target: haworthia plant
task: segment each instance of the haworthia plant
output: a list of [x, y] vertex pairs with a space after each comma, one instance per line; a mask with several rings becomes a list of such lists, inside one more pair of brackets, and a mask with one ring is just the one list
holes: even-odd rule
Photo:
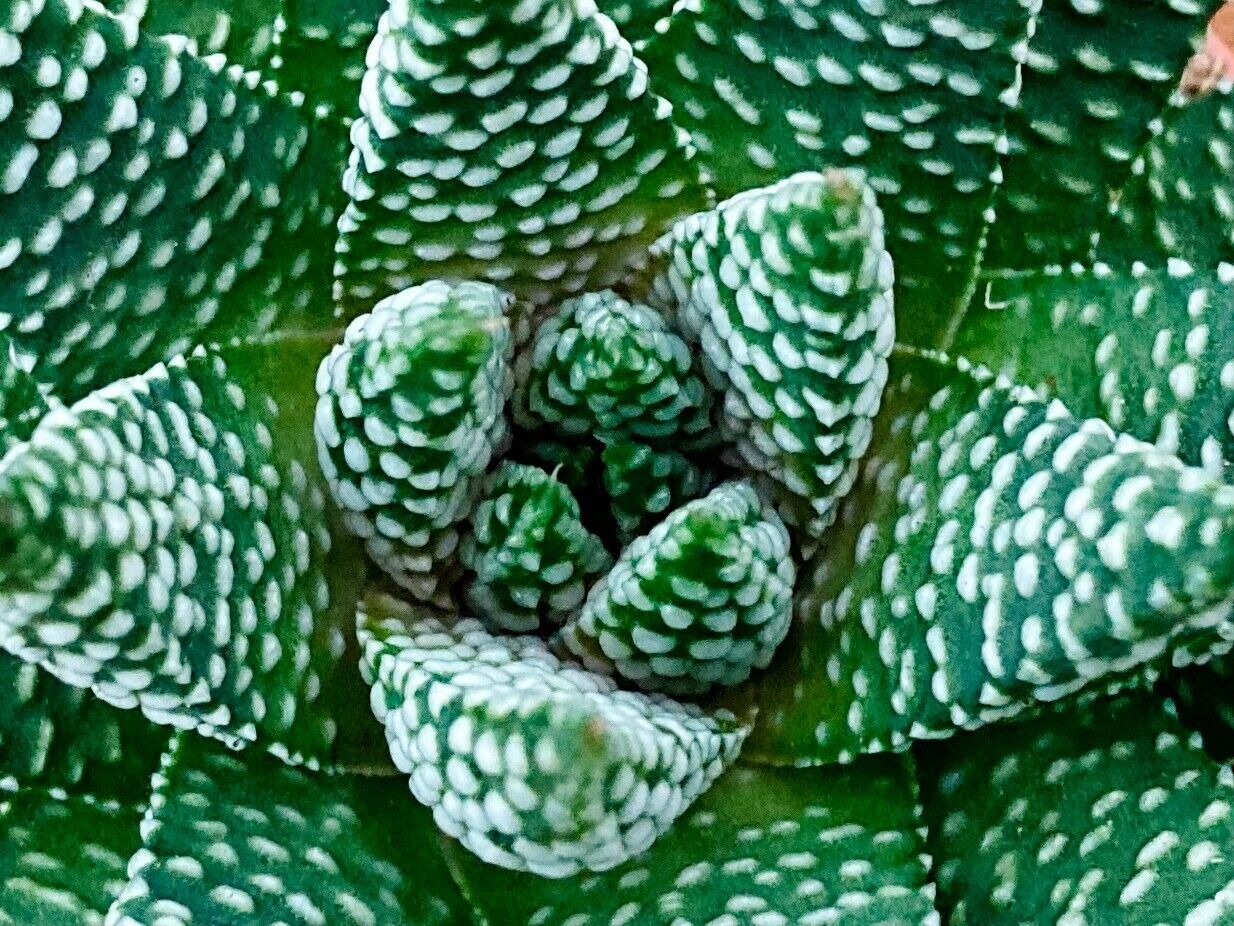
[[468, 532], [463, 538], [460, 558], [466, 571], [463, 599], [476, 616], [499, 629], [515, 633], [529, 633], [563, 622], [579, 609], [589, 586], [613, 564], [601, 541], [582, 524], [578, 502], [566, 486], [541, 468], [506, 462], [488, 479], [483, 496], [470, 519]]
[[[279, 95], [277, 88], [216, 58], [198, 59], [175, 40], [157, 41], [81, 0], [18, 3], [0, 22], [0, 113], [0, 160], [5, 166], [0, 182], [0, 317], [16, 346], [37, 359], [39, 376], [73, 397], [173, 356], [208, 338], [258, 332], [295, 313], [315, 294], [319, 309], [330, 264], [320, 210], [326, 209], [313, 177], [298, 170], [317, 125], [296, 96]], [[318, 230], [316, 240], [300, 252], [299, 229]], [[227, 228], [243, 229], [239, 243]]]
[[730, 713], [709, 714], [666, 700], [618, 690], [610, 679], [561, 664], [536, 637], [492, 637], [475, 621], [462, 619], [450, 626], [384, 599], [369, 599], [360, 620], [364, 674], [373, 686], [372, 705], [386, 732], [396, 766], [410, 775], [413, 796], [431, 809], [439, 828], [487, 863], [557, 879], [611, 868], [646, 850], [737, 755], [748, 729]]
[[699, 346], [706, 375], [722, 396], [720, 419], [722, 435], [734, 444], [740, 463], [771, 485], [785, 519], [813, 540], [831, 524], [836, 501], [851, 488], [856, 464], [870, 442], [871, 422], [879, 407], [895, 330], [892, 296], [893, 267], [884, 247], [883, 216], [860, 173], [798, 174], [769, 188], [740, 194], [712, 211], [683, 220], [656, 246], [663, 259], [655, 285], [656, 301], [675, 312], [682, 327]]
[[603, 481], [620, 540], [624, 545], [647, 532], [666, 515], [687, 502], [699, 497], [709, 488], [710, 477], [703, 467], [675, 450], [662, 450], [629, 441], [610, 444], [602, 450]]
[[351, 926], [403, 923], [431, 926], [463, 926], [470, 921], [435, 843], [429, 814], [407, 802], [401, 783], [393, 780], [327, 777], [281, 766], [251, 752], [232, 756], [194, 739], [183, 739], [166, 757], [154, 780], [150, 805], [140, 829], [141, 842], [127, 862], [127, 874], [105, 918], [105, 926], [187, 926], [191, 924], [312, 923]]
[[754, 668], [765, 668], [789, 629], [795, 572], [787, 529], [774, 513], [766, 509], [749, 483], [726, 483], [701, 499], [683, 505], [649, 533], [628, 545], [612, 571], [593, 587], [579, 615], [562, 630], [562, 643], [592, 669], [614, 673], [644, 689], [683, 695], [701, 695], [717, 685], [734, 685], [746, 680]]
[[537, 328], [530, 345], [518, 358], [514, 410], [517, 423], [528, 428], [544, 427], [568, 439], [592, 437], [608, 443], [627, 439], [679, 447], [704, 441], [710, 428], [711, 396], [697, 370], [689, 347], [654, 309], [629, 302], [610, 291], [570, 299]]
[[1018, 926], [1023, 923], [1112, 922], [1134, 926], [1174, 923], [1207, 926], [1229, 922], [1234, 913], [1234, 859], [1228, 851], [1234, 840], [1234, 774], [1205, 755], [1197, 736], [1185, 732], [1167, 706], [1152, 697], [1139, 693], [1123, 699], [1070, 707], [1027, 722], [957, 739], [924, 754], [925, 805], [939, 888], [939, 904], [956, 926]]
[[609, 18], [574, 0], [547, 0], [494, 6], [479, 12], [469, 0], [394, 0], [381, 18], [359, 99], [362, 116], [351, 130], [354, 149], [343, 183], [352, 201], [339, 224], [338, 273], [342, 300], [368, 302], [431, 276], [487, 279], [539, 304], [559, 295], [603, 288], [619, 282], [668, 220], [703, 206], [704, 196], [684, 138], [670, 120], [671, 106], [649, 91], [646, 69]]
[[777, 923], [938, 926], [911, 766], [900, 759], [876, 756], [850, 768], [793, 771], [736, 767], [688, 810], [675, 827], [645, 854], [607, 873], [580, 877], [576, 890], [564, 891], [559, 883], [485, 866], [461, 851], [452, 853], [465, 891], [491, 926], [600, 926], [613, 923], [773, 924]]
[[599, 0], [598, 6], [614, 20], [620, 28], [621, 33], [637, 46], [650, 37], [658, 24], [667, 19], [672, 12], [675, 5], [675, 0]]
[[763, 713], [751, 747], [758, 756], [809, 762], [844, 760], [864, 751], [906, 748], [911, 738], [941, 736], [1017, 713], [1040, 699], [1053, 700], [1087, 687], [1111, 688], [1169, 661], [1173, 646], [1194, 639], [1198, 648], [1228, 648], [1230, 591], [1234, 576], [1234, 489], [1158, 449], [1116, 432], [1099, 419], [1077, 419], [1059, 401], [1043, 402], [1026, 390], [1007, 387], [980, 371], [933, 356], [898, 355], [886, 406], [876, 427], [875, 446], [826, 546], [803, 579], [794, 631], [758, 687]]
[[460, 525], [474, 506], [489, 460], [503, 452], [510, 436], [504, 407], [512, 386], [510, 364], [513, 348], [510, 326], [503, 314], [509, 299], [489, 284], [432, 282], [392, 295], [349, 325], [343, 340], [322, 363], [317, 378], [318, 403], [315, 426], [321, 466], [350, 529], [365, 540], [372, 558], [397, 582], [422, 601], [443, 600], [457, 574], [456, 559]]
[[645, 50], [655, 89], [674, 102], [676, 118], [690, 133], [701, 162], [725, 196], [824, 165], [863, 168], [888, 215], [889, 244], [898, 266], [898, 288], [906, 340], [919, 344], [936, 345], [964, 299], [980, 250], [995, 189], [1000, 180], [1004, 125], [1019, 88], [1017, 50], [1023, 46], [1037, 3], [920, 3], [915, 0], [887, 0], [878, 3], [831, 0], [819, 3], [712, 0], [679, 1], [668, 29], [650, 40]]
[[284, 339], [209, 352], [201, 350], [95, 392], [70, 407], [57, 406], [0, 463], [2, 644], [10, 652], [121, 707], [138, 707], [156, 722], [197, 729], [237, 745], [257, 741], [293, 760], [331, 761], [339, 723], [325, 707], [334, 696], [349, 697], [350, 673], [340, 671], [363, 564], [353, 543], [332, 538], [323, 490], [311, 469], [311, 375], [306, 372], [327, 348], [320, 338]]

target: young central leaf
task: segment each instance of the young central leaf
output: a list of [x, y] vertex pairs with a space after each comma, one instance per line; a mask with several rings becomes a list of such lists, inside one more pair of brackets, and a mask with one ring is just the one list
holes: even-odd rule
[[617, 690], [610, 680], [561, 664], [537, 638], [493, 638], [474, 621], [463, 620], [450, 627], [384, 599], [371, 599], [360, 621], [364, 675], [373, 685], [372, 705], [386, 732], [395, 764], [410, 775], [413, 796], [432, 809], [439, 827], [487, 863], [556, 878], [611, 868], [646, 850], [734, 759], [748, 731], [728, 713], [709, 715], [671, 701]]
[[628, 441], [607, 445], [602, 452], [603, 480], [617, 528], [619, 539], [624, 545], [647, 532], [667, 514], [685, 503], [702, 495], [710, 487], [710, 475], [692, 460], [673, 450], [661, 450]]
[[701, 695], [716, 685], [733, 685], [746, 680], [753, 669], [765, 667], [789, 629], [795, 573], [787, 531], [775, 513], [767, 512], [749, 483], [728, 483], [677, 510], [647, 535], [632, 542], [611, 572], [594, 587], [579, 617], [562, 631], [564, 646], [597, 671], [614, 671], [645, 689], [684, 695]]
[[315, 428], [321, 466], [351, 530], [364, 539], [376, 563], [421, 601], [443, 600], [457, 575], [458, 525], [471, 511], [481, 487], [478, 480], [509, 439], [504, 407], [510, 391], [511, 332], [503, 313], [509, 300], [490, 285], [473, 283], [450, 284], [433, 281], [388, 298], [349, 326], [343, 340], [320, 365], [317, 382], [319, 398]]
[[530, 428], [545, 426], [572, 438], [594, 437], [607, 443], [625, 438], [676, 445], [705, 438], [709, 425], [710, 397], [701, 378], [694, 371], [690, 349], [657, 312], [645, 306], [627, 302], [611, 292], [587, 295], [565, 302], [559, 311], [539, 326], [530, 348], [519, 356], [515, 412], [518, 424]]
[[505, 462], [488, 480], [484, 496], [470, 520], [471, 531], [462, 540], [461, 559], [469, 574], [463, 589], [466, 602], [478, 615], [502, 630], [528, 634], [565, 620], [581, 606], [589, 584], [611, 566], [611, 559], [598, 538], [583, 526], [578, 502], [564, 484], [537, 467]]
[[824, 174], [802, 173], [771, 187], [738, 195], [713, 211], [682, 220], [658, 246], [666, 264], [656, 280], [656, 300], [675, 309], [681, 325], [701, 347], [709, 380], [723, 395], [721, 426], [745, 467], [770, 483], [785, 521], [816, 539], [832, 521], [836, 503], [853, 484], [856, 462], [866, 450], [886, 379], [895, 330], [892, 300], [893, 267], [884, 245], [882, 215], [859, 174], [835, 171]]
[[1234, 490], [1169, 454], [1114, 431], [1099, 419], [1078, 420], [1064, 407], [940, 357], [898, 354], [892, 388], [860, 480], [803, 587], [795, 629], [774, 664], [759, 680], [761, 711], [756, 749], [771, 757], [818, 762], [848, 759], [858, 752], [906, 748], [910, 738], [940, 736], [1014, 714], [1041, 700], [1055, 700], [1084, 688], [1116, 687], [1160, 668], [1177, 645], [1228, 649], [1234, 558]]
[[365, 570], [356, 547], [333, 541], [323, 490], [300, 461], [311, 459], [311, 369], [326, 348], [319, 338], [245, 345], [183, 357], [93, 393], [71, 407], [57, 406], [43, 418], [28, 441], [14, 447], [0, 465], [0, 613], [5, 649], [121, 707], [139, 707], [153, 720], [218, 736], [234, 746], [258, 740], [286, 757], [314, 762], [329, 758], [339, 730], [331, 705], [353, 693], [336, 673], [347, 642], [337, 616], [351, 609]]

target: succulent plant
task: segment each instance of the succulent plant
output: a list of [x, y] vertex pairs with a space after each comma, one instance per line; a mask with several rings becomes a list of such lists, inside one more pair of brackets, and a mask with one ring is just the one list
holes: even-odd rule
[[1214, 0], [516, 0], [7, 0], [0, 26], [0, 926], [735, 924], [1182, 924], [1234, 923], [1234, 698], [1234, 181], [1231, 10]]

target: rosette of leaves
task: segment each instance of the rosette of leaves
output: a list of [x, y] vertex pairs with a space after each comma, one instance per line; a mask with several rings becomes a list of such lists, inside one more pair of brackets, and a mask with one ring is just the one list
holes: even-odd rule
[[462, 598], [475, 614], [493, 627], [513, 633], [529, 633], [560, 623], [573, 614], [582, 603], [589, 585], [613, 564], [601, 541], [582, 524], [578, 502], [564, 484], [538, 467], [505, 462], [486, 482], [484, 493], [469, 521], [469, 531], [463, 538], [460, 560], [467, 571]]
[[665, 516], [687, 502], [700, 497], [709, 487], [710, 475], [693, 460], [674, 450], [661, 450], [642, 444], [625, 441], [608, 445], [602, 450], [603, 481], [617, 529], [619, 541], [624, 545], [647, 532]]
[[775, 514], [766, 509], [749, 483], [725, 483], [700, 500], [683, 505], [649, 533], [626, 547], [613, 570], [593, 588], [580, 614], [561, 631], [563, 646], [595, 670], [613, 672], [646, 690], [697, 696], [718, 685], [734, 685], [746, 680], [753, 669], [765, 667], [789, 630], [795, 574], [787, 530]]
[[361, 118], [352, 127], [353, 152], [343, 183], [351, 200], [339, 226], [337, 277], [343, 301], [370, 302], [428, 276], [486, 280], [540, 305], [558, 296], [605, 288], [620, 281], [667, 221], [701, 207], [706, 200], [683, 133], [670, 121], [671, 105], [649, 91], [646, 69], [610, 19], [590, 4], [559, 0], [479, 8], [470, 0], [395, 0], [381, 16], [360, 95]]
[[627, 439], [673, 445], [702, 441], [709, 427], [710, 395], [694, 367], [690, 349], [657, 312], [644, 305], [632, 304], [609, 291], [568, 300], [538, 327], [528, 348], [518, 356], [515, 414], [519, 424], [529, 428], [544, 427], [568, 439], [593, 437], [605, 443]]
[[395, 765], [410, 775], [412, 795], [431, 809], [440, 829], [489, 864], [555, 878], [612, 868], [647, 849], [736, 756], [748, 730], [729, 712], [712, 715], [670, 701], [617, 690], [611, 679], [561, 664], [536, 637], [491, 637], [477, 622], [464, 619], [449, 626], [383, 599], [369, 599], [360, 620], [364, 674], [373, 686], [372, 708], [385, 727]]
[[343, 340], [322, 363], [317, 380], [318, 403], [315, 427], [321, 466], [351, 531], [363, 538], [373, 559], [396, 581], [421, 601], [442, 600], [458, 573], [456, 561], [460, 524], [470, 513], [480, 491], [482, 477], [493, 457], [502, 453], [509, 436], [505, 407], [510, 388], [511, 333], [503, 312], [510, 301], [490, 284], [434, 282], [389, 297], [349, 326]]
[[785, 521], [816, 540], [832, 521], [836, 501], [852, 486], [858, 461], [868, 445], [887, 376], [887, 359], [893, 344], [895, 326], [891, 289], [894, 272], [883, 242], [883, 219], [872, 192], [860, 175], [834, 171], [827, 174], [799, 174], [770, 188], [742, 193], [713, 210], [682, 221], [656, 246], [663, 263], [655, 284], [657, 302], [673, 309], [680, 324], [700, 348], [709, 381], [723, 395], [719, 417], [722, 434], [733, 445], [738, 463], [770, 485]]

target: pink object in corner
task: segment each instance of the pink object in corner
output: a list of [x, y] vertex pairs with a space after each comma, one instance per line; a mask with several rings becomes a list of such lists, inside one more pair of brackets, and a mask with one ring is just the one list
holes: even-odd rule
[[1205, 51], [1220, 63], [1227, 79], [1234, 79], [1234, 3], [1226, 3], [1212, 18], [1208, 24]]

